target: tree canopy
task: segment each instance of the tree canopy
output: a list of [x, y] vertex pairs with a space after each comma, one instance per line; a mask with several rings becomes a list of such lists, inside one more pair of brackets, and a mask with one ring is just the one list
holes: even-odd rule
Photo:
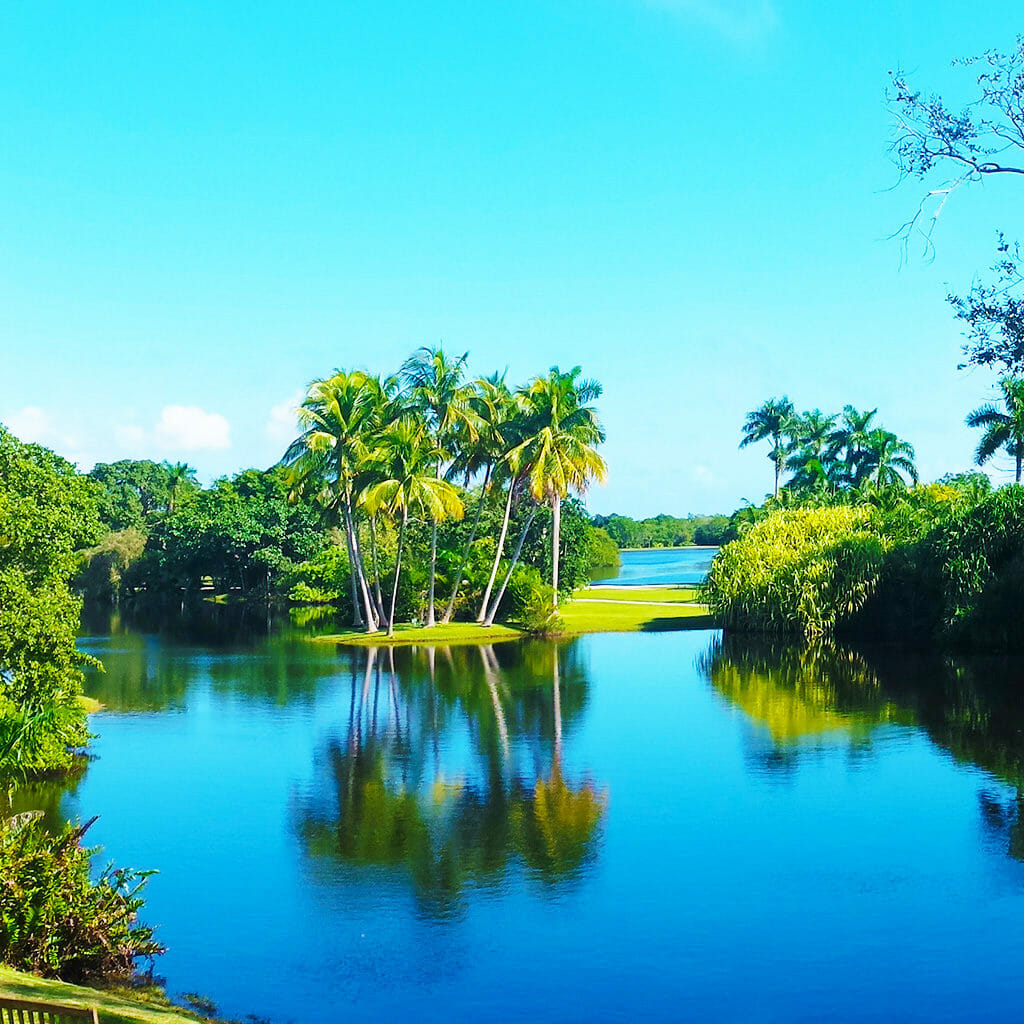
[[45, 448], [21, 442], [0, 426], [0, 764], [33, 771], [68, 764], [69, 748], [85, 742], [85, 720], [78, 698], [81, 691], [83, 657], [75, 646], [80, 604], [68, 584], [77, 567], [76, 550], [96, 542], [100, 534], [95, 485], [77, 473], [72, 465]]

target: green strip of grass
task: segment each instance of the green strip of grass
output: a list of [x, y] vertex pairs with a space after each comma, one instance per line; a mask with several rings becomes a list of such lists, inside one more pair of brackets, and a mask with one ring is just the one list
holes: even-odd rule
[[590, 600], [629, 602], [693, 602], [698, 598], [697, 588], [685, 586], [657, 587], [592, 586], [578, 592], [574, 597]]
[[680, 604], [658, 606], [609, 601], [602, 603], [569, 602], [558, 609], [564, 624], [562, 635], [571, 636], [604, 632], [628, 632], [667, 631], [714, 628], [714, 621], [703, 606], [695, 604]]
[[59, 1003], [97, 1008], [102, 1024], [194, 1024], [203, 1018], [172, 1006], [155, 995], [152, 1002], [131, 993], [97, 990], [50, 979], [43, 979], [0, 966], [0, 995], [7, 998]]
[[458, 622], [445, 625], [438, 625], [430, 628], [396, 623], [394, 636], [389, 638], [384, 632], [367, 633], [360, 630], [314, 637], [317, 642], [362, 646], [450, 645], [492, 643], [519, 639], [523, 635], [521, 631], [512, 627], [498, 624], [486, 627], [473, 623]]

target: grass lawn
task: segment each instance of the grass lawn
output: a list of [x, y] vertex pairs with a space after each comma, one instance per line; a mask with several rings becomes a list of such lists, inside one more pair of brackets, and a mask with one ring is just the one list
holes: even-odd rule
[[0, 997], [47, 1002], [56, 1002], [97, 1008], [101, 1022], [108, 1024], [193, 1024], [202, 1019], [187, 1011], [147, 1002], [129, 995], [97, 990], [46, 979], [0, 967]]
[[666, 631], [714, 628], [713, 620], [702, 605], [677, 602], [661, 605], [628, 603], [619, 599], [599, 602], [571, 601], [559, 607], [559, 613], [564, 622], [563, 635], [573, 636], [591, 633], [610, 632]]
[[639, 587], [618, 586], [591, 586], [580, 591], [575, 595], [574, 599], [629, 602], [694, 602], [697, 598], [697, 588], [690, 586]]
[[486, 628], [475, 623], [456, 622], [445, 625], [439, 625], [429, 628], [407, 624], [396, 624], [394, 637], [388, 638], [385, 632], [366, 633], [361, 630], [313, 637], [314, 641], [359, 646], [405, 646], [417, 644], [430, 644], [449, 645], [491, 643], [514, 640], [522, 636], [521, 631], [512, 627], [498, 624]]

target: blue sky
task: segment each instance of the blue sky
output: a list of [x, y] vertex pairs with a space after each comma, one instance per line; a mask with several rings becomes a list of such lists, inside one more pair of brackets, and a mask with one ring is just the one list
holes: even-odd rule
[[417, 346], [442, 342], [482, 373], [507, 366], [512, 379], [576, 363], [603, 382], [609, 482], [588, 497], [592, 510], [645, 514], [726, 511], [770, 488], [771, 468], [762, 452], [736, 450], [743, 414], [769, 395], [787, 393], [800, 408], [875, 407], [883, 423], [914, 443], [925, 478], [968, 467], [974, 444], [963, 415], [991, 393], [990, 376], [956, 371], [962, 338], [943, 297], [989, 265], [997, 228], [1024, 236], [1022, 186], [997, 180], [957, 195], [942, 212], [935, 261], [900, 264], [899, 247], [886, 239], [916, 206], [923, 190], [913, 182], [894, 190], [884, 93], [890, 67], [954, 97], [969, 95], [971, 73], [950, 69], [951, 59], [1010, 44], [1023, 25], [1014, 3], [825, 4], [787, 0], [521, 0], [513, 4], [453, 2], [70, 4], [39, 1], [0, 7], [0, 419], [22, 436], [49, 444], [83, 466], [130, 456], [188, 460], [206, 477], [275, 461], [289, 438], [289, 411], [308, 381], [341, 365], [389, 371]]

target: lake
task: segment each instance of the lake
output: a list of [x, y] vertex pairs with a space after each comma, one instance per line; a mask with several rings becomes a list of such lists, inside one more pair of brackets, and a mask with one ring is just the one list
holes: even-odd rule
[[594, 579], [602, 584], [643, 585], [695, 584], [702, 582], [718, 549], [709, 547], [691, 547], [687, 548], [666, 548], [625, 550], [620, 552], [621, 564], [617, 570], [608, 570]]
[[87, 686], [108, 708], [92, 718], [95, 758], [77, 783], [34, 786], [16, 796], [17, 807], [43, 806], [53, 818], [100, 816], [90, 835], [116, 863], [160, 869], [150, 883], [145, 916], [171, 950], [157, 965], [171, 993], [202, 992], [230, 1016], [256, 1014], [278, 1022], [415, 1020], [436, 1021], [814, 1021], [999, 1019], [1018, 1016], [1024, 909], [1023, 749], [1019, 659], [952, 661], [890, 652], [807, 650], [722, 639], [717, 631], [590, 636], [575, 641], [371, 652], [310, 643], [284, 630], [268, 637], [222, 610], [190, 623], [92, 622], [82, 645], [107, 665]]

